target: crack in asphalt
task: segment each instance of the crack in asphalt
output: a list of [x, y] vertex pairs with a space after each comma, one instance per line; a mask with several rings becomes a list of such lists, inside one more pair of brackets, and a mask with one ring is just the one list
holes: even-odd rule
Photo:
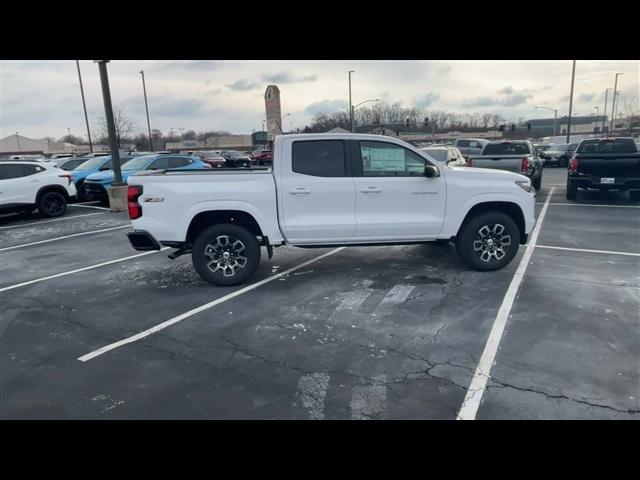
[[640, 409], [631, 409], [625, 410], [616, 408], [608, 405], [593, 403], [583, 399], [578, 399], [567, 396], [563, 394], [558, 395], [549, 393], [544, 391], [531, 388], [527, 388], [518, 386], [497, 380], [494, 378], [490, 377], [492, 382], [499, 385], [489, 385], [485, 388], [488, 390], [491, 388], [509, 388], [520, 391], [534, 393], [542, 395], [552, 399], [562, 400], [566, 400], [578, 403], [597, 408], [607, 409], [621, 413], [634, 414], [640, 413]]

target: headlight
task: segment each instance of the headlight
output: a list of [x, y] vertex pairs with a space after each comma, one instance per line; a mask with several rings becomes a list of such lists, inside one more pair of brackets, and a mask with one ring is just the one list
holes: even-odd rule
[[530, 180], [525, 180], [521, 181], [515, 181], [516, 184], [521, 188], [527, 192], [531, 192], [531, 184]]

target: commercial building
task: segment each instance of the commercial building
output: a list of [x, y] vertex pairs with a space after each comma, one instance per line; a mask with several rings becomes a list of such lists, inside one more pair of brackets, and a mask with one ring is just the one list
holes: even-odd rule
[[76, 152], [76, 145], [64, 142], [55, 142], [44, 140], [37, 140], [22, 136], [18, 134], [13, 134], [0, 140], [0, 156], [24, 154], [41, 154], [46, 156], [56, 154], [72, 154]]

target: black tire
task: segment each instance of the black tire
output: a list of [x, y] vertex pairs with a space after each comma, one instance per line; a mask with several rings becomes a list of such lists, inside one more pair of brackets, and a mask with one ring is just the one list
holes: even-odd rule
[[80, 182], [76, 185], [77, 195], [77, 201], [82, 202], [87, 201], [90, 199], [89, 198], [84, 187], [84, 182]]
[[[230, 224], [220, 224], [208, 228], [199, 235], [192, 247], [192, 261], [196, 270], [205, 281], [220, 286], [228, 286], [240, 284], [247, 280], [256, 270], [259, 266], [261, 253], [259, 244], [254, 234], [239, 226]], [[240, 244], [234, 249], [232, 248], [238, 240]], [[244, 258], [244, 265], [242, 265], [240, 258]], [[234, 250], [238, 251], [234, 256]], [[238, 253], [245, 253], [239, 256]]]
[[532, 187], [537, 191], [539, 191], [541, 188], [542, 178], [542, 174], [540, 174], [540, 176], [532, 180]]
[[62, 215], [65, 213], [67, 206], [67, 201], [65, 196], [59, 192], [51, 190], [41, 194], [38, 200], [37, 207], [41, 214], [46, 217], [57, 217]]
[[[514, 220], [506, 214], [496, 211], [492, 211], [478, 214], [466, 220], [462, 226], [456, 240], [456, 251], [463, 262], [469, 267], [475, 270], [482, 271], [498, 270], [509, 264], [518, 251], [521, 237], [520, 231]], [[492, 248], [497, 244], [500, 248]], [[501, 251], [503, 256], [499, 257]]]
[[566, 199], [569, 200], [576, 200], [577, 198], [577, 194], [578, 190], [577, 186], [567, 183], [566, 194]]
[[639, 202], [640, 200], [640, 190], [631, 190], [629, 191], [630, 201], [633, 202]]

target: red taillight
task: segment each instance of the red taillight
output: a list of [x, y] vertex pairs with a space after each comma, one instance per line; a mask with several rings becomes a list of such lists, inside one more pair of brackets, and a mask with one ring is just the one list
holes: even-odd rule
[[575, 157], [574, 156], [571, 160], [570, 165], [570, 169], [571, 173], [578, 173], [578, 169], [579, 165], [578, 159]]
[[466, 166], [468, 167], [472, 167], [472, 160], [471, 158], [467, 158], [466, 161]]
[[138, 198], [142, 195], [143, 191], [142, 186], [136, 185], [129, 185], [127, 190], [128, 208], [130, 219], [136, 219], [142, 217], [142, 207], [138, 202]]
[[69, 185], [71, 185], [72, 181], [72, 175], [68, 174], [62, 174], [58, 177], [67, 178], [68, 184]]
[[523, 159], [522, 157], [521, 167], [521, 171], [524, 172], [528, 172], [530, 164], [529, 163], [528, 157], [524, 157]]

